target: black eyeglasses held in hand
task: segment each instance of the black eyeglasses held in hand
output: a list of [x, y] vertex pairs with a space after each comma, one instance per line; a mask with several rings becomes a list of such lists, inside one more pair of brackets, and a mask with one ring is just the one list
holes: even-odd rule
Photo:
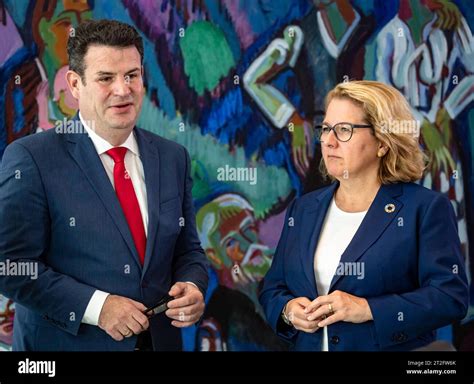
[[167, 295], [166, 296], [153, 306], [146, 309], [146, 310], [142, 312], [149, 318], [164, 312], [168, 309], [168, 305], [167, 307], [168, 302], [174, 299], [174, 297]]

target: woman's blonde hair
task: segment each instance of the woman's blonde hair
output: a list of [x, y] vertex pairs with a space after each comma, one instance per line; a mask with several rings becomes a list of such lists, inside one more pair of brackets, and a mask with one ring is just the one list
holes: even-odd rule
[[[364, 112], [367, 123], [373, 125], [375, 138], [388, 147], [388, 152], [382, 157], [378, 176], [381, 183], [385, 184], [401, 182], [412, 182], [420, 179], [427, 164], [427, 157], [420, 147], [418, 141], [420, 130], [420, 123], [416, 121], [404, 96], [394, 87], [375, 81], [365, 81], [352, 81], [341, 83], [329, 92], [326, 98], [326, 110], [332, 99], [348, 99], [361, 107]], [[324, 177], [329, 176], [322, 157], [320, 165], [320, 170]], [[334, 179], [330, 174], [330, 179]]]

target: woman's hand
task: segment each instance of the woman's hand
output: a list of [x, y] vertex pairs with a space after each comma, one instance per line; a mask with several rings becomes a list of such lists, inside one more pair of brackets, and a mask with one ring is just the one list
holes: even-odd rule
[[307, 313], [305, 313], [305, 309], [311, 302], [308, 298], [304, 297], [299, 297], [289, 301], [286, 306], [285, 313], [295, 329], [305, 332], [309, 333], [313, 333], [319, 329], [317, 323], [323, 319], [318, 319], [310, 321], [307, 320]]
[[310, 323], [316, 319], [322, 319], [318, 322], [317, 327], [322, 327], [341, 321], [356, 323], [362, 323], [373, 319], [373, 318], [370, 308], [366, 299], [349, 294], [348, 293], [337, 290], [328, 295], [318, 297], [309, 304], [307, 305], [304, 311], [306, 319]]

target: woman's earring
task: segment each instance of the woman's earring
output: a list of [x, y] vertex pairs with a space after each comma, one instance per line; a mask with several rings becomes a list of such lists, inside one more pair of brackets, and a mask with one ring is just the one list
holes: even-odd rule
[[380, 158], [384, 156], [384, 151], [383, 150], [379, 150], [377, 154], [378, 157]]

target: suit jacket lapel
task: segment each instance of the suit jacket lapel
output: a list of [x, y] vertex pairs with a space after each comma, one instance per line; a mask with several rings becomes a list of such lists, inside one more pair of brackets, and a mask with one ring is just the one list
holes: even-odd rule
[[159, 189], [160, 165], [158, 149], [156, 147], [151, 141], [147, 139], [139, 129], [135, 129], [137, 141], [140, 152], [140, 158], [143, 165], [145, 180], [147, 197], [148, 211], [148, 225], [146, 251], [145, 256], [144, 265], [142, 273], [142, 277], [144, 276], [149, 265], [154, 247], [158, 230], [159, 218], [160, 191]]
[[303, 217], [301, 225], [301, 241], [302, 251], [301, 253], [304, 273], [309, 284], [311, 294], [313, 298], [317, 297], [318, 295], [314, 272], [314, 254], [327, 211], [335, 190], [339, 184], [336, 182], [328, 187], [327, 190], [323, 191], [312, 204], [303, 211]]
[[[389, 184], [381, 186], [365, 217], [350, 243], [342, 255], [340, 262], [344, 264], [357, 261], [363, 254], [382, 234], [390, 223], [392, 222], [403, 205], [396, 197], [402, 194], [402, 184]], [[335, 289], [335, 285], [340, 281], [342, 275], [335, 274], [331, 282], [329, 292]], [[389, 204], [393, 204], [394, 211], [390, 212]]]
[[[124, 239], [137, 264], [141, 268], [139, 257], [124, 215], [121, 207], [114, 190], [101, 161], [92, 142], [89, 138], [88, 134], [84, 131], [83, 133], [71, 133], [67, 134], [68, 150], [98, 195], [107, 211], [111, 216], [115, 225]], [[77, 115], [74, 120], [80, 121]]]

